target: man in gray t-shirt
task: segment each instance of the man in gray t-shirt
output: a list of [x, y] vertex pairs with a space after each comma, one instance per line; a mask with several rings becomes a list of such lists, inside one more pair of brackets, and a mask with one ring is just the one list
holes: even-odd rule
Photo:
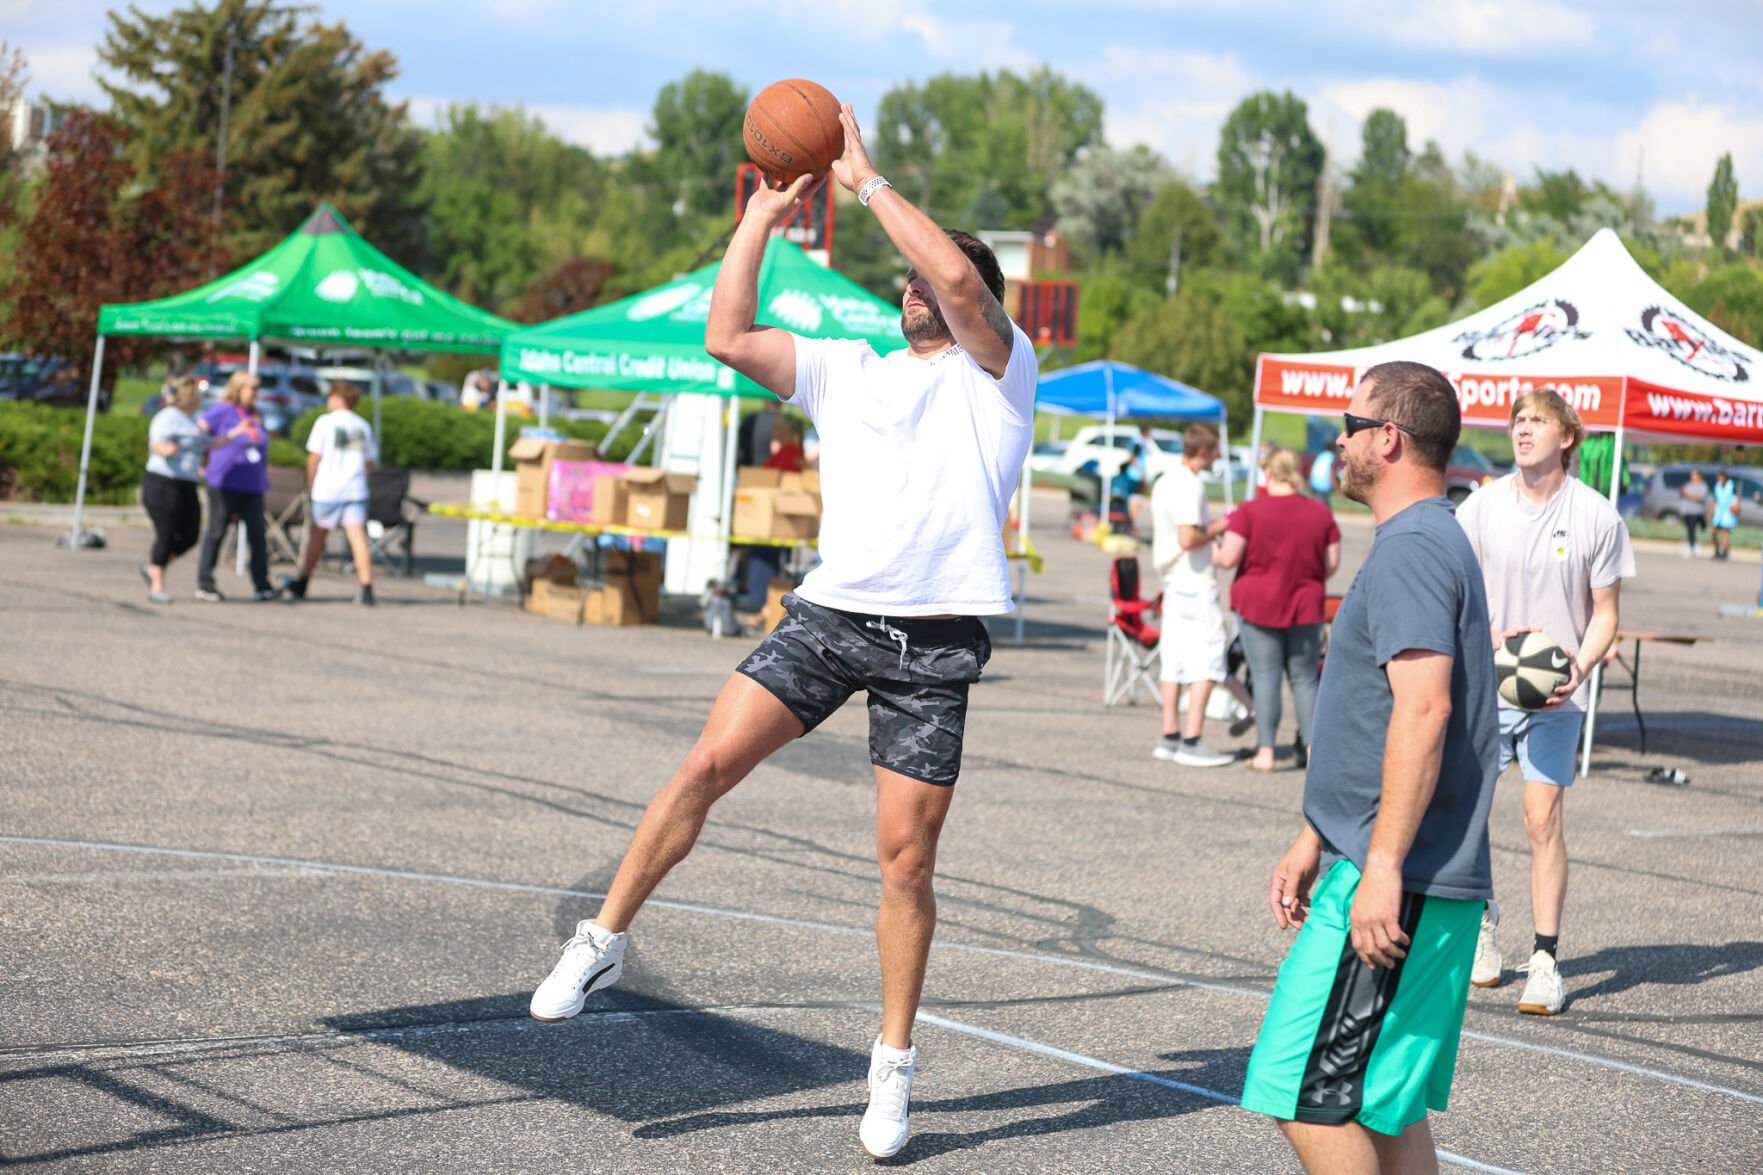
[[1389, 363], [1370, 368], [1353, 395], [1339, 444], [1342, 492], [1370, 507], [1377, 527], [1370, 554], [1337, 613], [1321, 682], [1300, 835], [1275, 869], [1268, 899], [1277, 923], [1300, 932], [1284, 964], [1248, 1066], [1241, 1105], [1276, 1119], [1307, 1170], [1361, 1169], [1374, 1152], [1379, 1170], [1429, 1170], [1436, 1162], [1426, 1114], [1446, 1110], [1482, 907], [1492, 888], [1486, 823], [1495, 776], [1497, 727], [1492, 646], [1480, 571], [1444, 494], [1444, 471], [1462, 423], [1455, 390], [1440, 372], [1416, 363]]

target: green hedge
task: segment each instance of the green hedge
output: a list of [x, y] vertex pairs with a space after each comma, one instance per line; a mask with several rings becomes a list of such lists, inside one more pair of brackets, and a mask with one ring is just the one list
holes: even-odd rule
[[[0, 402], [0, 499], [47, 502], [71, 502], [76, 490], [84, 412], [29, 403]], [[445, 404], [399, 398], [382, 403], [382, 464], [433, 472], [463, 472], [489, 466], [494, 432], [494, 414], [464, 412]], [[96, 417], [87, 497], [94, 504], [132, 504], [146, 460], [149, 418], [132, 413], [105, 413]], [[319, 412], [313, 410], [295, 422], [288, 439], [272, 438], [269, 454], [271, 464], [299, 467], [305, 465], [304, 443]], [[556, 426], [563, 434], [599, 442], [607, 427], [598, 421], [560, 422]], [[627, 454], [641, 433], [633, 428], [614, 446], [614, 455]], [[506, 442], [512, 446], [523, 420], [509, 417]], [[371, 403], [363, 402], [358, 410], [371, 420]]]
[[[387, 466], [435, 472], [462, 472], [489, 467], [493, 448], [495, 415], [491, 412], [466, 412], [446, 404], [407, 398], [391, 398], [381, 401], [381, 462]], [[558, 421], [552, 426], [564, 435], [598, 442], [606, 431], [606, 425], [597, 421]], [[321, 410], [311, 410], [296, 420], [289, 430], [290, 440], [302, 448]], [[506, 422], [506, 444], [511, 446], [518, 437], [520, 427], [531, 422], [511, 415]], [[614, 447], [614, 453], [628, 453], [641, 433], [631, 428]], [[371, 401], [365, 398], [357, 405], [356, 412], [371, 422], [373, 414]]]

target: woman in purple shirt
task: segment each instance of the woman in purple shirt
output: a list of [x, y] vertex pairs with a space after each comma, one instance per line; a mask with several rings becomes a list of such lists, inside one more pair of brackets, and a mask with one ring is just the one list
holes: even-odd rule
[[255, 375], [239, 370], [229, 378], [221, 400], [203, 413], [199, 425], [220, 442], [208, 457], [205, 474], [208, 500], [208, 517], [198, 565], [196, 599], [210, 601], [222, 600], [213, 578], [214, 565], [228, 524], [236, 517], [245, 525], [255, 600], [272, 600], [278, 594], [269, 583], [264, 498], [268, 485], [268, 432], [254, 405], [261, 385]]

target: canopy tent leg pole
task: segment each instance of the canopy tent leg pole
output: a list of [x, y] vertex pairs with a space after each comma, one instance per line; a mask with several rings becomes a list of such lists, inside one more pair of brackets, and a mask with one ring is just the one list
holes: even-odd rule
[[105, 345], [105, 338], [101, 333], [96, 336], [93, 366], [89, 388], [87, 411], [85, 422], [71, 531], [64, 541], [64, 546], [77, 551], [86, 545], [86, 536], [82, 527], [83, 515], [83, 503], [87, 482]]
[[252, 338], [249, 345], [248, 360], [248, 373], [254, 376], [258, 373], [260, 354], [260, 341]]
[[[1253, 418], [1250, 452], [1252, 463], [1257, 459], [1262, 442], [1264, 421], [1264, 410], [1257, 405]], [[1257, 480], [1253, 466], [1245, 471], [1245, 501], [1251, 500], [1256, 496]], [[1226, 477], [1230, 477], [1231, 471], [1228, 462], [1228, 448], [1227, 457]]]
[[732, 396], [727, 401], [726, 422], [726, 433], [724, 437], [723, 476], [721, 490], [721, 515], [719, 529], [721, 548], [719, 563], [726, 575], [731, 561], [732, 545], [732, 517], [737, 471], [741, 409], [740, 398]]
[[1234, 492], [1228, 428], [1228, 417], [1221, 418], [1219, 434], [1224, 461], [1224, 495], [1227, 512], [1234, 507]]
[[[1593, 668], [1590, 678], [1581, 751], [1580, 776], [1588, 778], [1603, 668], [1601, 663]], [[1611, 479], [1607, 495], [1614, 506], [1619, 498], [1623, 460], [1624, 429], [1620, 422], [1615, 430], [1612, 459]]]
[[499, 381], [496, 399], [491, 470], [495, 484], [492, 492], [500, 496], [499, 479], [502, 471], [506, 428], [505, 404], [508, 385], [506, 381]]
[[1017, 532], [1018, 536], [1017, 551], [1023, 556], [1018, 562], [1018, 589], [1015, 603], [1014, 638], [1016, 644], [1021, 645], [1024, 641], [1026, 599], [1029, 565], [1027, 556], [1032, 494], [1032, 471], [1029, 461], [1025, 459], [1018, 487]]
[[[246, 574], [246, 553], [248, 540], [245, 525], [242, 519], [235, 526], [235, 578], [242, 577]], [[260, 358], [260, 341], [255, 338], [249, 341], [247, 371], [254, 376], [258, 374]]]
[[385, 365], [384, 352], [376, 354], [372, 387], [373, 405], [373, 434], [376, 443], [383, 449], [384, 445], [384, 437], [382, 428], [381, 411], [383, 376]]
[[541, 429], [548, 428], [549, 420], [551, 384], [541, 384], [540, 391], [538, 422]]

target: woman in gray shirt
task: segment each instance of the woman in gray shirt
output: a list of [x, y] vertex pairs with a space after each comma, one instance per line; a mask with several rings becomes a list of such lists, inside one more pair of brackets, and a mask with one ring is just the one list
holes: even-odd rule
[[198, 426], [193, 416], [201, 398], [197, 379], [185, 377], [175, 381], [169, 402], [152, 417], [149, 434], [149, 454], [141, 486], [141, 501], [154, 525], [155, 535], [149, 562], [139, 568], [149, 587], [148, 599], [155, 603], [170, 603], [164, 581], [165, 568], [172, 560], [190, 550], [199, 539], [201, 518], [199, 491], [202, 461], [215, 440]]

